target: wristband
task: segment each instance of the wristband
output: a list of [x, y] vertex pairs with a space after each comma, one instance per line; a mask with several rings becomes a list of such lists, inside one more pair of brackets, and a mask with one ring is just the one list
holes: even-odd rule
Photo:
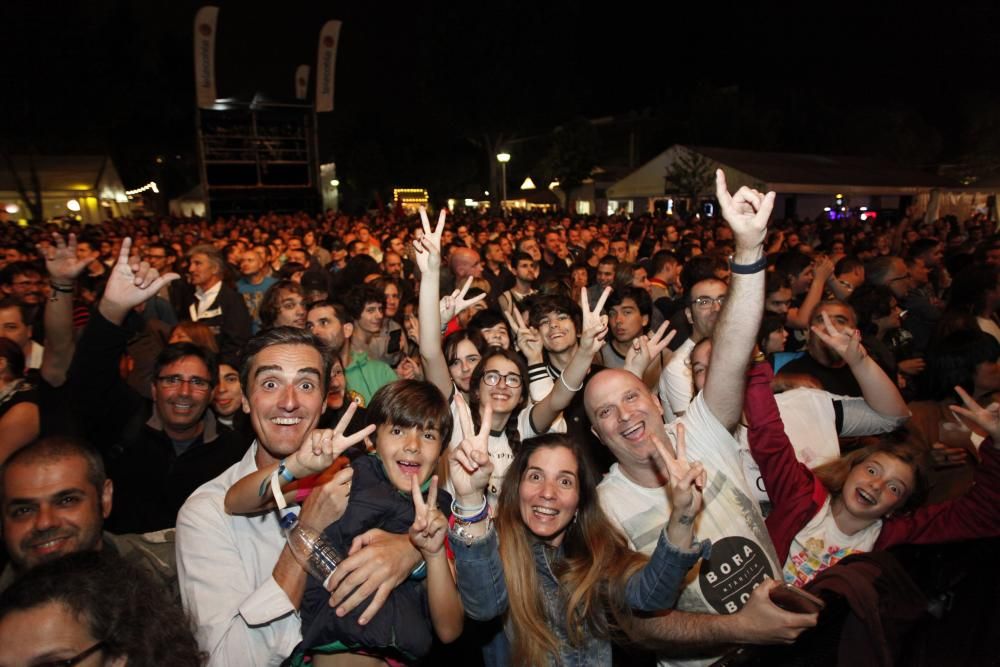
[[55, 282], [50, 281], [50, 286], [53, 290], [57, 292], [71, 294], [74, 292], [74, 288], [73, 284], [67, 285], [61, 285]]
[[421, 580], [426, 579], [427, 575], [427, 570], [426, 561], [421, 560], [419, 564], [412, 570], [409, 576], [409, 579], [414, 580]]
[[567, 390], [574, 393], [579, 391], [584, 387], [585, 381], [581, 382], [581, 383], [578, 387], [574, 388], [568, 385], [564, 378], [564, 374], [560, 374], [559, 379], [560, 381]]
[[286, 466], [285, 460], [282, 460], [279, 464], [277, 471], [277, 474], [282, 478], [288, 482], [292, 482], [296, 479], [295, 475], [290, 472]]
[[456, 500], [452, 500], [452, 514], [456, 522], [466, 524], [478, 523], [487, 517], [489, 513], [489, 507], [485, 495], [481, 506], [474, 508], [467, 508], [458, 504]]
[[730, 268], [733, 274], [749, 275], [757, 273], [766, 269], [767, 267], [767, 257], [765, 255], [755, 262], [748, 264], [738, 264], [733, 261], [732, 257], [730, 257]]

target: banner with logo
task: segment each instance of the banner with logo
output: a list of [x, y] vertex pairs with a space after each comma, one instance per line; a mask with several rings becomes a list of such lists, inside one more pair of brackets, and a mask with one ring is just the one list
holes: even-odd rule
[[307, 98], [308, 90], [308, 84], [310, 69], [308, 65], [303, 64], [297, 67], [295, 75], [295, 95], [297, 100], [304, 100]]
[[216, 97], [215, 66], [214, 61], [217, 19], [219, 8], [215, 6], [204, 6], [197, 11], [194, 24], [194, 61], [197, 107], [202, 108], [210, 108], [214, 105]]
[[332, 20], [325, 23], [320, 33], [317, 61], [316, 108], [317, 112], [333, 111], [334, 83], [336, 58], [341, 22]]

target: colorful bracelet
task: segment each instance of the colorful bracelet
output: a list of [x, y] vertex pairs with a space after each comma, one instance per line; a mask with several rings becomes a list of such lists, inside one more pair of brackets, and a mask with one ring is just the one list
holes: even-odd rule
[[277, 471], [277, 474], [288, 482], [292, 482], [296, 479], [295, 475], [290, 472], [286, 466], [286, 460], [283, 459], [279, 464]]

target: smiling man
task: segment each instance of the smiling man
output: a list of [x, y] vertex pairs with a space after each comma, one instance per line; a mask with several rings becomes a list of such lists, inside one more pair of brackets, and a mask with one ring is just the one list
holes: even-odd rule
[[[177, 560], [182, 599], [193, 618], [200, 647], [209, 654], [209, 665], [268, 665], [281, 663], [301, 640], [301, 624], [298, 614], [307, 576], [286, 546], [277, 510], [251, 516], [228, 515], [224, 508], [225, 493], [235, 482], [263, 467], [294, 455], [325, 412], [334, 353], [309, 332], [292, 327], [274, 327], [252, 338], [244, 351], [240, 372], [243, 391], [243, 409], [248, 415], [258, 438], [240, 461], [196, 491], [182, 507], [177, 519]], [[393, 588], [404, 580], [419, 560], [419, 554], [410, 544], [408, 536], [369, 531], [364, 537], [365, 547], [340, 563], [331, 585], [339, 616], [363, 603], [368, 618], [377, 613]], [[313, 487], [298, 516], [302, 524], [321, 531], [340, 515], [334, 501], [336, 480]]]
[[176, 594], [173, 543], [166, 535], [116, 535], [103, 531], [103, 523], [112, 509], [112, 482], [107, 479], [101, 456], [81, 441], [63, 437], [49, 437], [35, 442], [14, 454], [0, 469], [0, 510], [2, 514], [3, 539], [10, 562], [0, 575], [0, 591], [5, 590], [19, 575], [40, 564], [71, 553], [107, 549], [140, 566], [154, 575]]

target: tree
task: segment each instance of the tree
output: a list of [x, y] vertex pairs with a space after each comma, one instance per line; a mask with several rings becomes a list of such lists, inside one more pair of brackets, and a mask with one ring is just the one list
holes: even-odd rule
[[585, 118], [579, 117], [555, 130], [549, 150], [544, 160], [546, 169], [559, 183], [559, 187], [566, 195], [565, 207], [567, 211], [573, 212], [573, 204], [572, 192], [588, 178], [597, 162], [598, 144], [597, 134], [592, 124]]
[[703, 193], [710, 192], [714, 182], [714, 174], [713, 163], [702, 155], [692, 152], [682, 154], [666, 169], [665, 180], [665, 193], [679, 193], [689, 199], [692, 210], [696, 207], [700, 198]]

